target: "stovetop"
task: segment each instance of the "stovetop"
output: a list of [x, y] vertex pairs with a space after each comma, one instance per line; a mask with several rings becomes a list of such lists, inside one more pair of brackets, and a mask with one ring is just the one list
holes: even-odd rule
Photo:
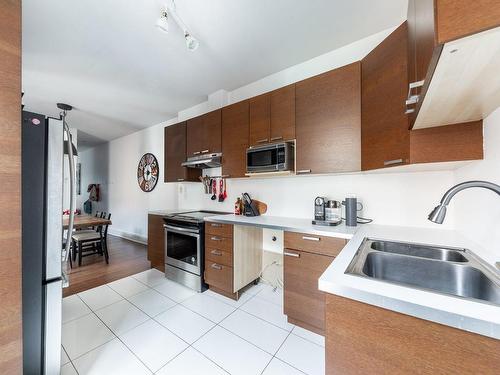
[[166, 218], [175, 220], [180, 221], [184, 221], [192, 223], [203, 223], [205, 218], [211, 216], [215, 216], [225, 214], [224, 212], [208, 211], [193, 211], [191, 212], [185, 212], [166, 215]]

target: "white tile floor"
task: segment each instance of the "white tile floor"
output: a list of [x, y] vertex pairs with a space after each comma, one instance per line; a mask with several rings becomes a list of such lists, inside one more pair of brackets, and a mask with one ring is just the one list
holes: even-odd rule
[[209, 291], [199, 294], [165, 279], [163, 274], [156, 270], [150, 270], [63, 299], [63, 345], [61, 374], [114, 374], [209, 375], [213, 374], [252, 375], [305, 375], [324, 374], [324, 337], [288, 323], [282, 311], [283, 294], [264, 284], [253, 286], [243, 293], [238, 302]]

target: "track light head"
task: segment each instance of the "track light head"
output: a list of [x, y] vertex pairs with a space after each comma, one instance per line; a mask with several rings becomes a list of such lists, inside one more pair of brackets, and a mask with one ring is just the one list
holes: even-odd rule
[[186, 45], [189, 51], [195, 51], [199, 46], [199, 41], [195, 38], [189, 34], [190, 33], [186, 31], [185, 33], [185, 37]]
[[159, 18], [156, 23], [156, 26], [162, 31], [166, 33], [168, 33], [169, 29], [168, 18], [168, 14], [166, 10], [164, 9], [163, 9]]

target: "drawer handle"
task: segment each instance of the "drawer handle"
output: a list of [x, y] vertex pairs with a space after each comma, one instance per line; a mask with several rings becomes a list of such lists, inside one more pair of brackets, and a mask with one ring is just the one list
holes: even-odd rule
[[214, 263], [214, 264], [211, 265], [211, 268], [218, 270], [222, 270], [222, 266], [219, 265]]
[[214, 227], [222, 227], [222, 225], [220, 224], [212, 223], [211, 226]]
[[193, 152], [193, 155], [198, 155], [202, 153], [198, 151], [197, 152]]
[[211, 254], [218, 256], [222, 256], [222, 252], [221, 252], [217, 250], [213, 250], [212, 249]]
[[182, 182], [185, 180], [181, 178], [178, 178], [177, 180], [178, 182]]
[[216, 241], [222, 241], [222, 238], [213, 236], [212, 235], [211, 240]]
[[316, 237], [303, 236], [302, 238], [303, 240], [314, 241], [320, 241], [320, 238]]
[[402, 159], [393, 159], [395, 160], [384, 161], [384, 166], [387, 166], [399, 164], [403, 163], [405, 161]]
[[264, 143], [268, 142], [268, 138], [265, 139], [257, 140], [256, 143]]
[[287, 256], [291, 257], [300, 258], [300, 254], [287, 252], [284, 252], [284, 255]]
[[270, 140], [272, 141], [281, 140], [284, 138], [281, 136], [277, 136], [279, 137], [272, 137]]
[[209, 151], [209, 149], [205, 149], [207, 150], [203, 150], [202, 149], [201, 154], [208, 153]]
[[306, 174], [311, 173], [311, 170], [309, 169], [307, 170], [299, 170], [295, 173], [300, 174]]

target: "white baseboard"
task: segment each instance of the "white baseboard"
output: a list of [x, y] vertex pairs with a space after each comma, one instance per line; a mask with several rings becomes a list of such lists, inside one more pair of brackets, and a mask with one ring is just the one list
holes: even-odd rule
[[115, 236], [119, 237], [138, 243], [145, 245], [147, 245], [147, 237], [142, 236], [138, 235], [137, 234], [119, 230], [120, 229], [115, 229], [110, 226], [108, 230], [109, 234]]

